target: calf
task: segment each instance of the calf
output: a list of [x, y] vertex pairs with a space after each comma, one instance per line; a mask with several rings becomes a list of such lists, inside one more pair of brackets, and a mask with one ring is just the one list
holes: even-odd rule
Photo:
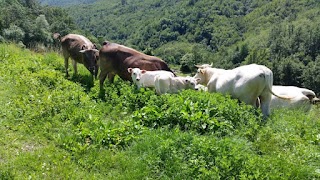
[[161, 70], [152, 71], [142, 70], [139, 68], [128, 68], [128, 71], [131, 75], [133, 83], [136, 84], [137, 88], [139, 89], [142, 87], [150, 87], [154, 88], [155, 86], [155, 76], [158, 75], [165, 75], [169, 76], [174, 77], [174, 75], [172, 72]]
[[273, 93], [271, 89], [273, 82], [273, 75], [272, 71], [268, 68], [264, 66], [255, 64], [251, 64], [238, 67], [234, 69], [229, 70], [213, 68], [206, 67], [204, 68], [199, 68], [194, 78], [200, 78], [199, 83], [208, 86], [208, 92], [218, 92], [224, 94], [228, 94], [232, 97], [244, 102], [255, 107], [257, 107], [256, 101], [259, 96], [260, 99], [262, 112], [265, 118], [270, 114], [270, 103], [272, 94], [281, 98], [288, 99], [290, 98], [285, 96], [281, 97]]
[[192, 89], [197, 90], [196, 86], [198, 79], [191, 77], [174, 77], [166, 75], [157, 75], [155, 78], [155, 88], [158, 95], [164, 94], [167, 93], [177, 93], [182, 90], [187, 89]]

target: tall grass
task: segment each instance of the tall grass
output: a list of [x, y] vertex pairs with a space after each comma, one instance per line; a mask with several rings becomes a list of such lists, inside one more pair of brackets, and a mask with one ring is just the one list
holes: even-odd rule
[[79, 75], [66, 79], [64, 71], [63, 60], [59, 54], [53, 53], [37, 54], [25, 49], [21, 49], [14, 45], [0, 44], [0, 137], [0, 179], [196, 179], [320, 179], [320, 126], [319, 109], [315, 106], [308, 115], [298, 111], [276, 110], [267, 121], [262, 121], [260, 111], [218, 94], [211, 94], [189, 90], [178, 94], [158, 96], [150, 89], [137, 90], [130, 83], [117, 79], [114, 84], [106, 83], [104, 95], [100, 93], [97, 80], [91, 85], [89, 72], [79, 64]]

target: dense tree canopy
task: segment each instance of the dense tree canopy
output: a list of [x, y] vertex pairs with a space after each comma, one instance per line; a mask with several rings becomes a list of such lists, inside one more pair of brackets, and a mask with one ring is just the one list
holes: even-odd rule
[[36, 0], [2, 0], [0, 7], [1, 14], [0, 15], [0, 37], [1, 35], [0, 41], [9, 40], [15, 42], [19, 42], [24, 45], [28, 47], [35, 47], [40, 44], [45, 46], [49, 46], [53, 43], [52, 34], [54, 32], [58, 32], [62, 34], [66, 34], [76, 29], [76, 26], [73, 20], [68, 15], [65, 10], [58, 8], [47, 7], [43, 7], [38, 4]]
[[1, 5], [0, 26], [1, 30], [0, 39], [14, 39], [27, 45], [34, 42], [51, 43], [51, 39], [47, 36], [49, 32], [58, 32], [65, 34], [75, 29], [72, 19], [67, 15], [67, 11], [83, 33], [101, 44], [105, 40], [114, 41], [160, 57], [170, 63], [184, 66], [180, 70], [193, 71], [193, 63], [213, 63], [215, 67], [230, 68], [245, 64], [254, 63], [266, 65], [274, 72], [274, 84], [305, 86], [314, 89], [319, 89], [311, 76], [310, 68], [316, 70], [315, 65], [319, 59], [320, 47], [320, 2], [316, 0], [302, 0], [298, 1], [278, 0], [223, 0], [218, 1], [200, 0], [176, 0], [172, 1], [162, 0], [127, 0], [123, 1], [113, 0], [104, 1], [100, 0], [86, 2], [69, 0], [62, 1], [42, 0], [42, 4], [50, 4], [62, 6], [66, 3], [74, 4], [63, 9], [44, 7], [33, 1], [13, 1], [5, 0], [6, 8]]

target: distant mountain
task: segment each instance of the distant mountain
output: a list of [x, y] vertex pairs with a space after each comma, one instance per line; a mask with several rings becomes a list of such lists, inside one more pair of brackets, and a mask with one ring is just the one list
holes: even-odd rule
[[61, 7], [74, 5], [91, 4], [99, 0], [39, 0], [40, 4], [44, 5], [55, 6], [61, 6]]

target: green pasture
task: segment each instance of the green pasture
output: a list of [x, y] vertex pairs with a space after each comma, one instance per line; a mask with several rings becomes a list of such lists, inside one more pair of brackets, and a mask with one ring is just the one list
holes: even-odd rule
[[99, 92], [99, 81], [90, 82], [89, 72], [80, 64], [78, 76], [65, 77], [63, 61], [62, 56], [54, 52], [37, 53], [9, 44], [0, 44], [0, 179], [164, 179], [320, 179], [320, 108], [315, 106], [308, 115], [298, 111], [282, 109], [276, 110], [267, 120], [263, 120], [261, 112], [222, 95], [189, 90], [176, 94], [156, 95], [152, 89], [144, 89], [138, 90], [128, 82], [117, 79], [114, 84], [105, 83], [105, 92]]

